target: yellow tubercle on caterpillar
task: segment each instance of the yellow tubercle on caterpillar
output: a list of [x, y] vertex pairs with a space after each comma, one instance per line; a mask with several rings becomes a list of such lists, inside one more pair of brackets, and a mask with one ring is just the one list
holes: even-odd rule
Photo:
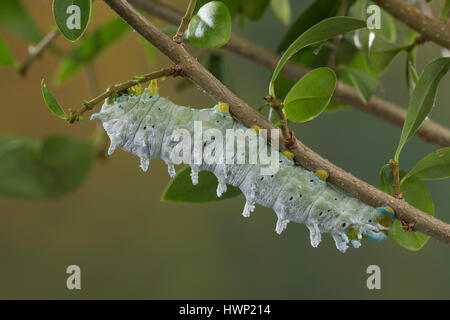
[[385, 205], [384, 208], [389, 211], [393, 214], [395, 214], [395, 211], [393, 210], [394, 209], [389, 206]]
[[150, 92], [153, 96], [154, 95], [158, 94], [159, 90], [157, 82], [157, 79], [153, 79], [153, 81], [152, 79], [149, 86]]
[[129, 94], [133, 94], [138, 95], [142, 94], [142, 88], [141, 84], [137, 84], [137, 85], [131, 87], [127, 90]]
[[328, 172], [322, 169], [318, 169], [315, 173], [315, 175], [321, 179], [321, 180], [326, 181], [329, 176]]
[[260, 131], [260, 127], [256, 125], [252, 126], [251, 129], [257, 133], [258, 135]]
[[282, 154], [286, 157], [291, 160], [295, 157], [294, 156], [292, 152], [285, 150], [287, 151], [283, 151]]
[[220, 112], [224, 112], [229, 113], [229, 105], [225, 103], [220, 103], [219, 106], [219, 110]]

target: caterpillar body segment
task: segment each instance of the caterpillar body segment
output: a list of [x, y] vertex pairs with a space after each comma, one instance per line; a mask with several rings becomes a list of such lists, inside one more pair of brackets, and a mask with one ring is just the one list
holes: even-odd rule
[[[358, 249], [364, 237], [377, 241], [385, 239], [394, 219], [394, 211], [389, 207], [373, 208], [350, 196], [338, 188], [327, 183], [328, 173], [322, 169], [312, 172], [300, 166], [295, 166], [290, 152], [281, 153], [267, 145], [259, 127], [249, 129], [233, 119], [226, 104], [220, 103], [210, 109], [200, 110], [179, 106], [147, 89], [140, 94], [124, 94], [106, 99], [100, 113], [92, 115], [91, 119], [100, 119], [111, 141], [110, 154], [117, 146], [141, 158], [141, 168], [146, 171], [151, 159], [160, 158], [167, 163], [170, 176], [175, 176], [175, 171], [172, 156], [181, 135], [194, 137], [195, 131], [201, 129], [203, 138], [200, 150], [194, 141], [188, 151], [191, 161], [191, 176], [193, 184], [198, 184], [198, 172], [204, 170], [214, 173], [218, 179], [217, 196], [221, 196], [226, 190], [227, 184], [239, 187], [246, 198], [243, 215], [249, 217], [257, 204], [274, 209], [277, 216], [275, 232], [280, 233], [287, 227], [289, 222], [304, 223], [310, 231], [310, 240], [313, 247], [317, 247], [321, 241], [323, 233], [329, 233], [340, 251], [345, 252], [350, 245]], [[229, 130], [250, 132], [260, 140], [269, 154], [276, 152], [280, 156], [276, 173], [265, 175], [261, 174], [261, 169], [270, 167], [263, 164], [236, 161], [240, 152], [244, 152], [248, 160], [255, 152], [247, 144], [234, 138], [231, 144], [217, 139], [226, 139]], [[219, 161], [207, 160], [202, 152], [215, 144], [223, 144], [225, 152]]]

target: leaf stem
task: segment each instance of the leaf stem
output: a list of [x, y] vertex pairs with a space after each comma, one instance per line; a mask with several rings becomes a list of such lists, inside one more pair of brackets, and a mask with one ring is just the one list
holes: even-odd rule
[[399, 199], [403, 199], [403, 195], [401, 190], [400, 177], [399, 163], [397, 161], [391, 160], [390, 159], [389, 166], [390, 166], [393, 173], [393, 182], [394, 196]]
[[269, 95], [264, 98], [268, 103], [274, 112], [276, 112], [277, 116], [280, 120], [284, 146], [289, 150], [293, 150], [298, 147], [296, 138], [291, 130], [289, 129], [287, 120], [285, 114], [283, 110], [283, 105], [279, 103], [275, 97], [271, 95]]
[[73, 123], [80, 120], [82, 115], [89, 110], [92, 110], [95, 105], [109, 97], [114, 94], [125, 90], [129, 88], [138, 84], [147, 82], [156, 79], [171, 76], [175, 77], [184, 75], [180, 67], [176, 65], [173, 65], [168, 68], [161, 69], [161, 70], [146, 74], [141, 76], [137, 76], [133, 79], [123, 83], [114, 85], [110, 87], [103, 93], [96, 97], [91, 100], [83, 102], [84, 106], [80, 109], [71, 111], [71, 115], [68, 119], [69, 123]]
[[178, 29], [177, 32], [173, 38], [174, 39], [172, 40], [179, 44], [183, 43], [184, 34], [186, 30], [189, 25], [191, 19], [196, 5], [196, 0], [189, 0], [188, 8], [187, 9], [185, 14], [182, 19]]

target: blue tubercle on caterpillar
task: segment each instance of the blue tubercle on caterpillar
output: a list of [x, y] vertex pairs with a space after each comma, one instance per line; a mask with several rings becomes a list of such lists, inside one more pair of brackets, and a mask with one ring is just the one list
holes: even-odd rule
[[[317, 247], [321, 241], [323, 233], [329, 233], [340, 251], [345, 252], [350, 244], [357, 249], [364, 237], [376, 241], [385, 239], [395, 217], [394, 211], [388, 206], [374, 208], [348, 195], [338, 188], [327, 183], [328, 173], [322, 169], [312, 172], [294, 164], [292, 152], [285, 151], [279, 154], [279, 170], [271, 175], [261, 175], [261, 164], [249, 164], [207, 163], [203, 161], [191, 164], [191, 176], [193, 184], [198, 184], [198, 172], [204, 170], [214, 173], [218, 179], [217, 196], [220, 197], [227, 189], [227, 184], [239, 187], [247, 199], [242, 215], [248, 217], [257, 204], [274, 209], [277, 216], [276, 232], [281, 233], [287, 226], [289, 222], [304, 223], [309, 230], [312, 247]], [[199, 110], [176, 105], [167, 99], [160, 97], [157, 93], [156, 83], [152, 83], [149, 90], [132, 90], [115, 98], [111, 97], [106, 100], [100, 112], [91, 116], [91, 120], [100, 119], [112, 143], [107, 154], [111, 153], [118, 147], [139, 157], [141, 161], [140, 165], [143, 171], [147, 171], [151, 159], [160, 158], [167, 163], [170, 177], [176, 174], [171, 154], [176, 144], [174, 140], [174, 131], [193, 135], [195, 123], [201, 120], [203, 135], [217, 129], [224, 137], [228, 129], [243, 130], [248, 129], [230, 116], [228, 104], [220, 103], [210, 109]], [[251, 130], [259, 137], [260, 128], [255, 126]], [[195, 147], [191, 150], [194, 160], [197, 152]], [[205, 147], [212, 143], [212, 139], [203, 142]], [[269, 147], [269, 152], [280, 152]]]

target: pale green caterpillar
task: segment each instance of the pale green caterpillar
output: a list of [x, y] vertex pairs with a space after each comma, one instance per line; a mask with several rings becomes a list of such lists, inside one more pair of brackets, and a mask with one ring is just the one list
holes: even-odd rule
[[[291, 153], [285, 152], [279, 156], [279, 170], [274, 175], [261, 175], [261, 164], [207, 164], [191, 165], [192, 171], [191, 176], [194, 184], [198, 183], [198, 171], [207, 170], [214, 173], [218, 179], [217, 195], [220, 197], [228, 184], [239, 187], [247, 199], [243, 213], [247, 218], [257, 204], [272, 208], [277, 214], [276, 232], [281, 233], [289, 222], [303, 223], [309, 228], [312, 247], [316, 247], [321, 241], [321, 233], [330, 233], [340, 251], [345, 252], [350, 242], [355, 248], [360, 247], [363, 236], [376, 241], [385, 239], [394, 219], [393, 209], [386, 206], [376, 209], [346, 194], [342, 191], [326, 182], [327, 173], [321, 169], [314, 173], [293, 164]], [[204, 132], [211, 129], [217, 129], [224, 134], [227, 129], [248, 129], [232, 118], [226, 104], [218, 104], [212, 108], [199, 110], [176, 105], [148, 89], [136, 90], [108, 98], [99, 113], [92, 115], [91, 119], [100, 119], [111, 141], [109, 155], [118, 147], [139, 157], [141, 161], [141, 168], [147, 172], [150, 159], [160, 158], [167, 163], [170, 176], [175, 176], [175, 170], [171, 158], [171, 152], [174, 147], [172, 132], [182, 128], [192, 134], [195, 121], [202, 121]], [[279, 152], [272, 148], [270, 152]]]

